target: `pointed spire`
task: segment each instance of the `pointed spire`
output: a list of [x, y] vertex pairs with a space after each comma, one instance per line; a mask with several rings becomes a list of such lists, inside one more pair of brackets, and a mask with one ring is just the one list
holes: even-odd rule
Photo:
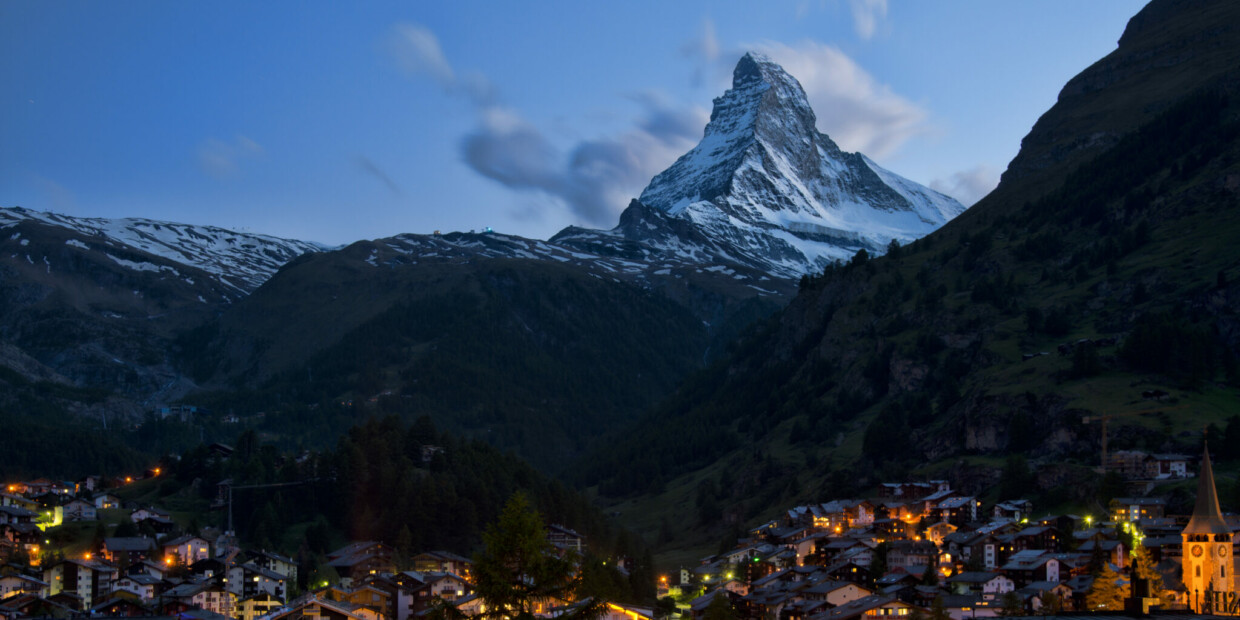
[[1230, 534], [1231, 531], [1222, 516], [1219, 503], [1208, 450], [1208, 444], [1203, 449], [1203, 455], [1195, 507], [1192, 517], [1184, 530], [1184, 534]]

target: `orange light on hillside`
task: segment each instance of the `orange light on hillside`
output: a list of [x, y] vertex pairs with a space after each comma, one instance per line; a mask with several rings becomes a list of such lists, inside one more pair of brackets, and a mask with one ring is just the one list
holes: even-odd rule
[[156, 468], [153, 470], [155, 475], [157, 476], [161, 474], [161, 468]]
[[132, 477], [128, 477], [128, 475], [125, 479], [126, 484], [127, 483], [131, 483], [132, 481]]
[[84, 559], [86, 560], [90, 560], [92, 556], [93, 555], [89, 552], [88, 552], [84, 554]]
[[165, 560], [165, 564], [169, 566], [171, 566], [172, 565], [174, 561], [172, 557], [166, 557]]

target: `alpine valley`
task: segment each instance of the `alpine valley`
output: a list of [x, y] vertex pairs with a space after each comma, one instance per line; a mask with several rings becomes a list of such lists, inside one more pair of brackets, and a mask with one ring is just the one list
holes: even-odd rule
[[[0, 210], [0, 424], [33, 439], [78, 431], [99, 436], [93, 448], [116, 462], [233, 438], [245, 430], [284, 448], [331, 445], [349, 427], [377, 415], [432, 419], [439, 428], [512, 452], [573, 487], [657, 546], [666, 561], [689, 561], [789, 506], [856, 494], [893, 479], [949, 478], [964, 493], [996, 489], [1009, 455], [1026, 456], [1030, 469], [1012, 486], [1042, 506], [1074, 505], [1096, 496], [1101, 429], [1090, 421], [1106, 416], [1111, 448], [1196, 454], [1201, 427], [1209, 425], [1222, 454], [1240, 454], [1240, 338], [1240, 3], [1218, 0], [1154, 0], [1131, 19], [1115, 51], [1075, 76], [1027, 135], [996, 190], [970, 208], [841, 149], [819, 130], [800, 84], [769, 59], [751, 52], [738, 60], [730, 89], [717, 99], [700, 143], [652, 180], [610, 231], [569, 227], [544, 242], [497, 233], [403, 234], [334, 248], [212, 228], [141, 220], [89, 220], [16, 208]], [[104, 463], [102, 454], [40, 454], [22, 449], [4, 463], [5, 473], [81, 474]], [[151, 413], [173, 404], [197, 408], [183, 422]], [[357, 432], [382, 437], [385, 426]]]
[[495, 233], [406, 234], [330, 249], [315, 244], [167, 222], [84, 219], [17, 208], [1, 210], [6, 294], [0, 320], [10, 384], [49, 381], [100, 394], [94, 402], [57, 402], [101, 424], [110, 416], [135, 423], [156, 407], [189, 402], [223, 415], [264, 413], [263, 430], [291, 441], [323, 443], [338, 436], [341, 420], [365, 414], [364, 403], [408, 415], [428, 414], [445, 428], [485, 438], [553, 471], [565, 465], [594, 438], [620, 426], [670, 393], [685, 376], [721, 355], [747, 325], [776, 311], [792, 297], [799, 279], [864, 250], [872, 254], [915, 240], [964, 210], [960, 203], [878, 167], [861, 154], [845, 153], [820, 132], [801, 85], [766, 57], [748, 53], [736, 66], [733, 88], [718, 99], [701, 143], [653, 181], [612, 230], [566, 229], [545, 242]]

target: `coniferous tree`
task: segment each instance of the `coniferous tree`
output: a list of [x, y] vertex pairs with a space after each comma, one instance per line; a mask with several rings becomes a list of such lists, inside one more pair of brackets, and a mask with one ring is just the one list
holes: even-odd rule
[[1123, 601], [1127, 596], [1127, 586], [1121, 586], [1116, 583], [1120, 576], [1107, 563], [1098, 574], [1086, 595], [1085, 602], [1088, 611], [1112, 611], [1123, 610]]
[[[540, 605], [563, 605], [573, 601], [580, 583], [580, 574], [570, 559], [560, 557], [546, 538], [541, 518], [523, 494], [517, 492], [507, 503], [496, 522], [489, 526], [483, 536], [484, 550], [474, 557], [475, 588], [478, 595], [485, 601], [487, 610], [483, 615], [488, 618], [508, 620], [529, 620]], [[566, 620], [582, 620], [596, 616], [601, 610], [601, 602], [595, 601], [560, 617]]]

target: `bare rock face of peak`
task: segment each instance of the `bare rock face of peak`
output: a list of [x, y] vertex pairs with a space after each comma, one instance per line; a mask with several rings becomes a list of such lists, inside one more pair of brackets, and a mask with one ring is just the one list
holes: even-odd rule
[[[964, 210], [958, 201], [885, 170], [860, 153], [845, 153], [826, 135], [816, 129], [816, 118], [800, 83], [767, 57], [750, 52], [741, 58], [734, 71], [732, 88], [716, 99], [702, 142], [653, 179], [637, 201], [667, 216], [689, 222], [710, 241], [716, 258], [762, 268], [778, 276], [793, 277], [817, 271], [830, 261], [847, 258], [861, 249], [880, 254], [893, 239], [904, 244], [931, 232]], [[626, 236], [639, 235], [643, 227], [630, 223], [623, 227]]]

